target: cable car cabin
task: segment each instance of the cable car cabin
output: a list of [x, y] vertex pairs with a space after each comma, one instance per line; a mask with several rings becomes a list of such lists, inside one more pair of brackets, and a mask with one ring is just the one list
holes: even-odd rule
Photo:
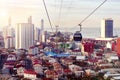
[[76, 33], [74, 33], [73, 38], [74, 41], [82, 41], [82, 33], [81, 35], [80, 31], [76, 31]]

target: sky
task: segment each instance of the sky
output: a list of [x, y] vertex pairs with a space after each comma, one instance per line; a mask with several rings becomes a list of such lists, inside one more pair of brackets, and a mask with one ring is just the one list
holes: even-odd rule
[[[53, 28], [55, 28], [56, 25], [59, 25], [59, 28], [62, 29], [62, 28], [69, 29], [73, 29], [73, 28], [77, 29], [79, 28], [75, 26], [77, 25], [87, 16], [99, 5], [105, 0], [45, 0], [46, 4]], [[41, 24], [40, 23], [41, 19], [44, 19], [45, 27], [45, 28], [49, 28], [50, 26], [48, 20], [43, 3], [43, 0], [0, 0], [0, 29], [4, 28], [3, 27], [8, 25], [8, 18], [11, 17], [12, 25], [12, 26], [16, 26], [17, 23], [23, 23], [27, 22], [27, 18], [30, 16], [32, 16], [33, 24], [35, 24], [36, 27], [40, 27]], [[108, 1], [95, 12], [95, 13], [82, 23], [82, 27], [84, 28], [85, 27], [93, 28], [91, 27], [100, 27], [101, 23], [101, 20], [104, 18], [112, 18], [114, 21], [114, 27], [120, 27], [120, 0], [106, 0]]]

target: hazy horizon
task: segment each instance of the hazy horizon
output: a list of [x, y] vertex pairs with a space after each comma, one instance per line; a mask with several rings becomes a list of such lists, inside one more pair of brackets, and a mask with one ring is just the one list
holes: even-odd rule
[[[63, 28], [74, 28], [71, 26], [75, 26], [78, 25], [81, 21], [82, 20], [90, 13], [100, 4], [105, 0], [45, 0], [51, 20], [53, 27], [56, 25], [58, 25]], [[7, 0], [0, 0], [0, 30], [3, 26], [7, 26], [8, 24], [8, 20], [9, 16], [11, 16], [12, 22], [12, 26], [14, 26], [17, 24], [15, 23], [20, 23], [27, 22], [27, 18], [30, 16], [32, 16], [33, 20], [33, 25], [34, 23], [36, 27], [40, 26], [40, 20], [43, 19], [44, 19], [45, 25], [45, 27], [49, 26], [48, 20], [46, 15], [42, 0]], [[119, 17], [120, 11], [120, 7], [118, 7], [120, 4], [120, 0], [107, 0], [107, 2], [102, 6], [90, 17], [83, 23], [83, 27], [99, 27], [101, 24], [101, 20], [104, 18], [112, 18], [114, 21], [114, 25], [115, 27], [119, 27], [120, 23], [119, 24], [120, 19], [120, 15]]]

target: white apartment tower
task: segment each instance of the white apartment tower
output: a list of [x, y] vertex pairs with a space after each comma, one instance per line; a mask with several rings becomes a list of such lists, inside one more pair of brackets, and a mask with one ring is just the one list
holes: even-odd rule
[[101, 22], [101, 37], [104, 38], [112, 38], [113, 36], [113, 20], [111, 19], [103, 19]]
[[6, 26], [3, 28], [3, 32], [4, 42], [5, 45], [3, 46], [6, 48], [10, 48], [15, 47], [15, 39], [14, 28], [11, 27], [11, 17], [9, 17], [8, 22], [8, 26]]
[[28, 50], [30, 46], [33, 46], [34, 44], [34, 25], [30, 22], [32, 22], [32, 18], [31, 15], [28, 19], [28, 23], [18, 23], [15, 29], [16, 38], [15, 36], [16, 43], [15, 48], [18, 49], [27, 49]]
[[40, 40], [41, 42], [45, 42], [45, 38], [44, 25], [44, 20], [42, 18], [41, 23], [41, 27], [40, 36]]

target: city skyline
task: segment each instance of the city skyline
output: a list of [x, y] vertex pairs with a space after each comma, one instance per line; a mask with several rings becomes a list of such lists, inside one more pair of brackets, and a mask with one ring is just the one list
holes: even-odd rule
[[[50, 1], [45, 0], [51, 20], [53, 27], [55, 28], [56, 25], [58, 25], [62, 28], [72, 28], [77, 25], [90, 13], [100, 4], [105, 0], [91, 0], [93, 1], [87, 0], [52, 0], [48, 0]], [[7, 1], [9, 0], [0, 0], [0, 30], [3, 26], [7, 26], [8, 24], [8, 20], [9, 16], [11, 16], [12, 22], [12, 26], [14, 26], [18, 23], [23, 23], [27, 22], [27, 18], [28, 16], [32, 16], [33, 20], [33, 24], [35, 24], [35, 26], [40, 27], [41, 24], [40, 23], [41, 19], [44, 19], [45, 23], [45, 28], [49, 27], [48, 19], [47, 18], [43, 4], [42, 0], [23, 0], [19, 1], [13, 0]], [[120, 4], [120, 0], [107, 0], [107, 2], [102, 6], [91, 16], [83, 23], [84, 28], [85, 27], [100, 27], [100, 23], [103, 18], [112, 18], [114, 21], [114, 27], [119, 27], [120, 24], [119, 21], [120, 8], [118, 7]]]

